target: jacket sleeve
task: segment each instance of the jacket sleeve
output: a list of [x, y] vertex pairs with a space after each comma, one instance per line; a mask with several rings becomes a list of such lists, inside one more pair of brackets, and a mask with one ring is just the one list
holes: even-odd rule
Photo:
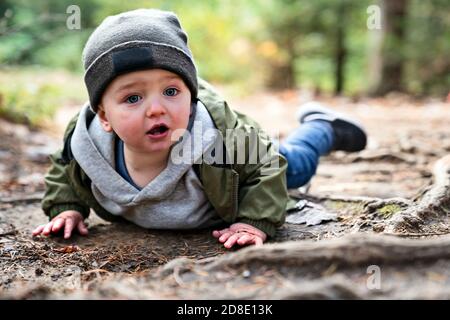
[[67, 167], [72, 160], [63, 155], [71, 151], [67, 149], [70, 142], [70, 137], [76, 124], [78, 118], [78, 114], [72, 118], [68, 125], [64, 134], [64, 142], [65, 148], [59, 150], [50, 156], [51, 165], [45, 177], [45, 193], [41, 205], [44, 212], [51, 219], [52, 219], [63, 211], [72, 210], [80, 212], [84, 218], [88, 217], [90, 209], [77, 195], [70, 183], [67, 174]]
[[[282, 225], [285, 221], [285, 215], [286, 209], [289, 199], [287, 188], [286, 177], [287, 161], [283, 156], [279, 154], [272, 141], [268, 135], [264, 132], [254, 120], [236, 111], [238, 116], [236, 128], [248, 133], [253, 131], [256, 143], [249, 144], [251, 139], [244, 140], [244, 145], [237, 143], [236, 150], [243, 150], [245, 147], [245, 162], [240, 165], [238, 160], [234, 166], [239, 175], [239, 189], [238, 193], [239, 199], [238, 206], [237, 221], [252, 225], [261, 230], [271, 237], [275, 235], [276, 229]], [[263, 158], [250, 158], [256, 156], [261, 148], [264, 149]]]

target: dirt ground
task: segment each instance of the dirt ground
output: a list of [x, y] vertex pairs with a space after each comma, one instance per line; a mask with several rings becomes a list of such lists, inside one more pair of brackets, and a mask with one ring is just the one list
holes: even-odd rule
[[[317, 173], [309, 187], [290, 191], [294, 197], [307, 200], [309, 210], [313, 217], [329, 217], [317, 225], [298, 224], [299, 212], [288, 216], [288, 221], [266, 246], [226, 250], [211, 235], [211, 230], [185, 232], [145, 230], [130, 224], [110, 224], [91, 214], [88, 237], [75, 236], [68, 241], [57, 237], [31, 237], [31, 229], [47, 221], [39, 203], [44, 191], [43, 176], [49, 165], [47, 155], [59, 147], [63, 125], [78, 107], [64, 108], [57, 116], [52, 130], [32, 131], [25, 126], [0, 121], [0, 297], [20, 299], [56, 298], [97, 299], [109, 298], [144, 299], [319, 298], [450, 298], [450, 232], [446, 191], [447, 158], [436, 170], [435, 163], [450, 151], [449, 104], [432, 99], [416, 101], [404, 96], [394, 95], [381, 99], [320, 98], [320, 100], [337, 110], [354, 116], [366, 127], [369, 137], [368, 149], [356, 154], [334, 153], [322, 159]], [[252, 116], [271, 134], [283, 138], [297, 125], [294, 114], [298, 105], [310, 98], [297, 92], [287, 92], [279, 94], [264, 93], [231, 101], [231, 106]]]

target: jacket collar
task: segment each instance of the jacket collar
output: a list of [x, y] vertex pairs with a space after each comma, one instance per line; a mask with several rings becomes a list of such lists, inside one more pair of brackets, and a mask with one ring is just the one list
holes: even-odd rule
[[226, 135], [226, 130], [236, 127], [237, 115], [228, 107], [227, 103], [221, 95], [208, 83], [202, 79], [198, 77], [199, 88], [198, 99], [204, 104], [218, 130], [219, 128], [224, 138]]

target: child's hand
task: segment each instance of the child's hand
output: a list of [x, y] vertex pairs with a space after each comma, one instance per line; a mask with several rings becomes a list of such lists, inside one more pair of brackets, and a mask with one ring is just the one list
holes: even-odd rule
[[261, 245], [267, 238], [266, 234], [262, 231], [248, 224], [242, 223], [234, 223], [228, 228], [218, 231], [217, 230], [213, 231], [213, 236], [217, 238], [227, 248], [233, 247], [236, 243], [241, 246], [250, 244]]
[[72, 231], [76, 228], [81, 235], [87, 235], [88, 231], [86, 226], [83, 221], [83, 216], [77, 211], [72, 210], [68, 210], [63, 212], [59, 214], [48, 223], [43, 225], [38, 226], [33, 232], [33, 236], [36, 236], [40, 234], [47, 236], [52, 233], [56, 234], [64, 227], [64, 238], [67, 239], [71, 237]]

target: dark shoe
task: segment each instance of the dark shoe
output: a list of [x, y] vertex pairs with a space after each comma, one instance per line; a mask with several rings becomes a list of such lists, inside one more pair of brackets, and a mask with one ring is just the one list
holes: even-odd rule
[[367, 136], [362, 126], [358, 122], [332, 110], [316, 102], [309, 102], [299, 108], [297, 115], [297, 119], [302, 123], [314, 120], [322, 120], [330, 123], [334, 131], [334, 144], [331, 150], [340, 150], [350, 152], [355, 152], [363, 150], [365, 148], [367, 141]]

